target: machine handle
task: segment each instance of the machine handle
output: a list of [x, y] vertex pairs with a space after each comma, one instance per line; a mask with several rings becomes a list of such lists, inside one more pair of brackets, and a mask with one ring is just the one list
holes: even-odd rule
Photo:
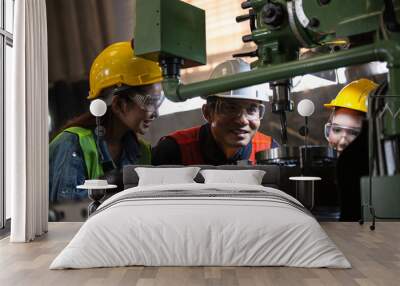
[[246, 15], [241, 15], [236, 17], [236, 21], [237, 23], [245, 21], [250, 20], [251, 16], [250, 14], [244, 14]]
[[232, 55], [232, 57], [236, 58], [239, 57], [257, 57], [258, 55], [258, 50], [256, 50], [254, 51], [242, 53], [240, 53]]

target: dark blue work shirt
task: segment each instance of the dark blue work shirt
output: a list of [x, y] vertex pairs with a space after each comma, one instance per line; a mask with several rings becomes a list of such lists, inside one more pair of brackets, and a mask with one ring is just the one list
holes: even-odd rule
[[[82, 149], [79, 143], [79, 137], [75, 134], [66, 131], [61, 133], [57, 139], [52, 141], [49, 147], [49, 196], [50, 202], [54, 202], [62, 200], [79, 200], [83, 198], [87, 198], [87, 191], [82, 189], [77, 189], [76, 186], [84, 184], [84, 182], [88, 177]], [[126, 165], [134, 164], [138, 161], [139, 155], [139, 142], [133, 132], [129, 132], [122, 138], [122, 151], [119, 160], [114, 162], [111, 157], [106, 141], [101, 139], [99, 141], [100, 150], [99, 155], [104, 173], [114, 168], [119, 169]]]
[[[199, 136], [199, 140], [200, 150], [204, 160], [204, 164], [211, 165], [226, 165], [237, 164], [238, 161], [247, 160], [249, 159], [252, 151], [252, 144], [251, 142], [246, 146], [239, 149], [235, 155], [229, 158], [226, 158], [225, 154], [220, 147], [219, 147], [212, 134], [210, 124], [205, 124], [200, 127]], [[152, 150], [152, 165], [181, 165], [182, 163], [180, 147], [174, 138], [168, 137], [160, 141]], [[279, 145], [273, 138], [271, 148], [279, 147]]]

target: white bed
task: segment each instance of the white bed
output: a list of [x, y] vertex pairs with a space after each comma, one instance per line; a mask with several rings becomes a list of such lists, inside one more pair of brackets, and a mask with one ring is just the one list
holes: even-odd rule
[[135, 265], [156, 266], [277, 266], [351, 268], [350, 264], [341, 252], [330, 239], [317, 222], [294, 198], [276, 189], [253, 185], [223, 184], [204, 184], [192, 183], [150, 186], [140, 186], [128, 189], [111, 197], [101, 205], [95, 214], [91, 216], [68, 245], [51, 264], [50, 269], [106, 267]]

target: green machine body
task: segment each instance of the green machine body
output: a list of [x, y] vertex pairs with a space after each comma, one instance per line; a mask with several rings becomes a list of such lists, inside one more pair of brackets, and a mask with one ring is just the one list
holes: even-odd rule
[[161, 58], [175, 58], [183, 60], [181, 67], [187, 68], [206, 64], [206, 42], [205, 19], [205, 11], [201, 9], [178, 0], [137, 0], [136, 5], [136, 22], [134, 34], [135, 55], [158, 62]]

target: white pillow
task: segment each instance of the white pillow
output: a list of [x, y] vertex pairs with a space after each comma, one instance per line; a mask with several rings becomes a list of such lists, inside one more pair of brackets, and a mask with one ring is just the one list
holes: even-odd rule
[[194, 179], [201, 168], [197, 167], [193, 167], [171, 168], [152, 168], [138, 167], [134, 169], [138, 175], [139, 179], [138, 186], [159, 185], [170, 184], [174, 184], [195, 183]]
[[265, 171], [259, 170], [220, 170], [210, 169], [208, 170], [204, 170], [200, 171], [205, 180], [205, 183], [229, 183], [242, 184], [257, 185], [261, 185], [262, 181]]

